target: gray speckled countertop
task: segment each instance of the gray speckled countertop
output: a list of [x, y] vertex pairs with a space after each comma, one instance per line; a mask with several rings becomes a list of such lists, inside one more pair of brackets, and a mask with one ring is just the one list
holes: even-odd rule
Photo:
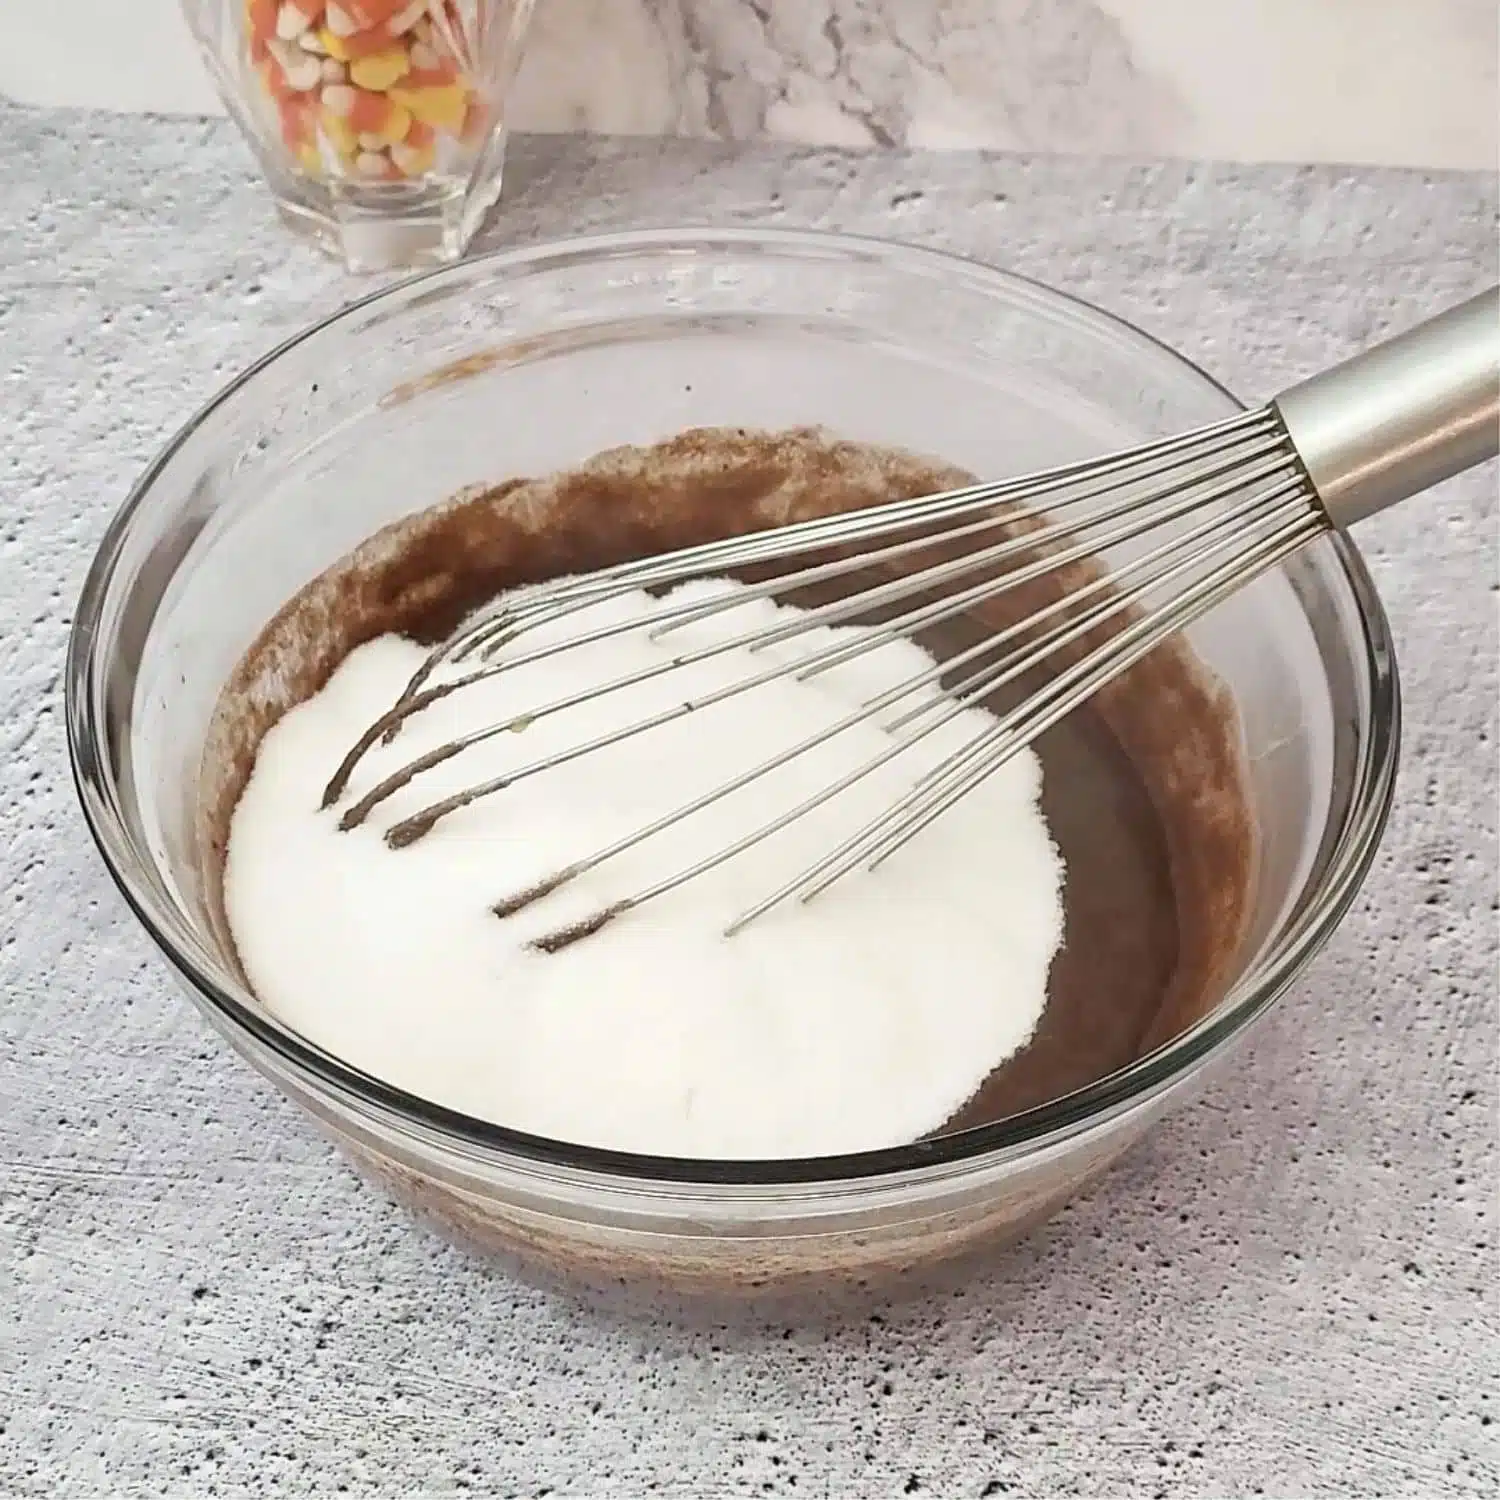
[[[1500, 1488], [1500, 1329], [1497, 1325], [1496, 473], [1473, 475], [1361, 531], [1401, 649], [1409, 727], [1397, 811], [1369, 885], [1336, 938], [1210, 1093], [1175, 1117], [1106, 1182], [959, 1294], [821, 1328], [739, 1321], [729, 1328], [606, 1316], [517, 1285], [418, 1230], [353, 1176], [193, 1015], [112, 890], [76, 813], [63, 747], [60, 670], [71, 604], [106, 518], [158, 443], [220, 380], [354, 288], [277, 229], [226, 126], [5, 111], [0, 170], [0, 611], [0, 1496], [70, 1497], [301, 1494], [638, 1496], [1481, 1495]], [[762, 220], [886, 233], [977, 254], [1094, 299], [1184, 349], [1248, 397], [1276, 386], [1497, 278], [1495, 176], [1116, 163], [521, 140], [494, 241], [648, 222]]]

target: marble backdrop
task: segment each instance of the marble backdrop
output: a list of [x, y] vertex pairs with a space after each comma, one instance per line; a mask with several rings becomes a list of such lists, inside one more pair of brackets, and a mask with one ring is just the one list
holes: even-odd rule
[[[1498, 164], [1500, 26], [1496, 0], [540, 0], [511, 111], [516, 129], [709, 135], [849, 146], [977, 147], [1292, 161], [1331, 161], [1485, 169]], [[170, 0], [49, 0], [7, 6], [5, 45], [0, 46], [0, 93], [29, 101], [184, 113], [218, 109]]]
[[976, 147], [1256, 159], [1329, 160], [1480, 168], [1496, 166], [1500, 33], [1495, 0], [541, 0], [516, 100], [516, 119], [550, 128], [676, 132], [854, 146]]
[[1093, 0], [645, 0], [541, 0], [518, 87], [516, 115], [555, 128], [632, 129], [745, 139], [758, 136], [848, 146], [1039, 146], [1064, 150], [1147, 151], [1185, 123], [1182, 106], [1170, 88], [1136, 67], [1120, 24]]

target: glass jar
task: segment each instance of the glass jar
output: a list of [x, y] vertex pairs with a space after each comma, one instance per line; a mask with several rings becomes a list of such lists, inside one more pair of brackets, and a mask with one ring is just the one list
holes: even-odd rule
[[252, 147], [284, 221], [359, 272], [440, 263], [459, 258], [500, 193], [506, 142], [505, 105], [535, 0], [183, 0], [183, 11], [220, 95]]

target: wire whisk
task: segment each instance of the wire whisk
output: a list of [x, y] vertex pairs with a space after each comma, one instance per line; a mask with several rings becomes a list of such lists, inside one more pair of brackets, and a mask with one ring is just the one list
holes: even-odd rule
[[[1495, 455], [1500, 446], [1500, 287], [1420, 327], [1287, 391], [1265, 406], [1183, 435], [1001, 483], [987, 483], [774, 528], [530, 587], [481, 610], [432, 651], [396, 701], [353, 745], [325, 789], [323, 808], [339, 805], [362, 758], [435, 702], [500, 672], [627, 631], [646, 631], [655, 642], [686, 625], [757, 600], [818, 601], [733, 638], [665, 653], [659, 661], [460, 735], [415, 758], [343, 808], [340, 828], [355, 828], [392, 795], [479, 743], [726, 651], [757, 651], [822, 627], [856, 625], [791, 666], [780, 663], [438, 799], [388, 828], [384, 841], [395, 850], [417, 842], [445, 816], [554, 768], [788, 674], [809, 677], [968, 613], [1010, 591], [1046, 584], [1045, 603], [853, 709], [847, 716], [667, 814], [494, 903], [496, 917], [509, 917], [857, 724], [879, 720], [890, 742], [863, 765], [699, 860], [533, 943], [552, 953], [733, 858], [820, 806], [1002, 687], [1025, 689], [1016, 705], [996, 714], [884, 811], [730, 923], [729, 935], [786, 901], [808, 901], [857, 868], [876, 868], [1012, 757], [1185, 626], [1317, 537], [1355, 522]], [[659, 598], [646, 615], [528, 643], [527, 637], [611, 598], [643, 589]], [[677, 598], [664, 591], [695, 580], [730, 577], [745, 585], [724, 596]]]

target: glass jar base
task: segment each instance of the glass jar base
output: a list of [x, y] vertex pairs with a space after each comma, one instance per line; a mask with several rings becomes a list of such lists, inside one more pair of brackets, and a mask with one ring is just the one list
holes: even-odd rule
[[468, 184], [454, 184], [448, 193], [426, 193], [418, 204], [385, 206], [331, 190], [305, 191], [294, 196], [275, 192], [276, 212], [283, 223], [299, 237], [310, 242], [356, 274], [438, 266], [460, 259], [498, 198], [501, 184], [497, 173], [489, 190], [481, 196]]

